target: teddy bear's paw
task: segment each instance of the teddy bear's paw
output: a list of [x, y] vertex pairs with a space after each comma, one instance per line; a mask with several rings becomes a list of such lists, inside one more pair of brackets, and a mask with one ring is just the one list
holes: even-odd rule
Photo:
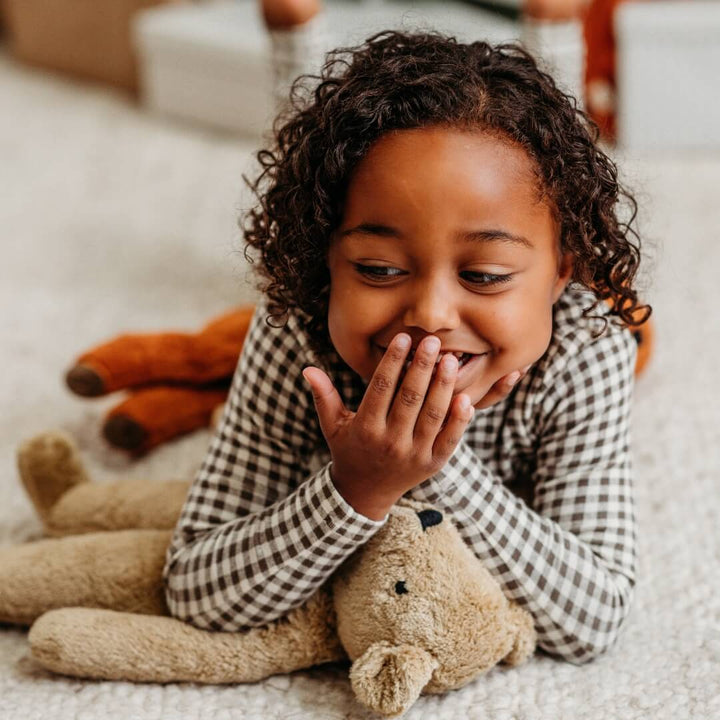
[[536, 647], [536, 633], [532, 617], [528, 612], [511, 603], [510, 610], [511, 625], [516, 632], [512, 650], [503, 659], [503, 663], [511, 666], [515, 666], [520, 664], [527, 660], [534, 652]]
[[378, 642], [369, 647], [364, 654], [354, 662], [350, 671], [350, 681], [357, 698], [362, 704], [374, 711], [388, 717], [394, 717], [406, 712], [419, 696], [438, 666], [437, 661], [423, 649], [413, 645], [392, 645], [386, 642]]
[[17, 463], [22, 482], [41, 519], [46, 522], [54, 505], [67, 490], [81, 483], [88, 482], [88, 477], [80, 460], [77, 447], [70, 436], [60, 431], [49, 431], [34, 437], [22, 443], [17, 452]]

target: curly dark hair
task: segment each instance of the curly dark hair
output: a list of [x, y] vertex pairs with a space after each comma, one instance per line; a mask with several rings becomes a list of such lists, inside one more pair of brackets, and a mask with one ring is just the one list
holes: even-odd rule
[[[492, 132], [525, 149], [534, 162], [540, 191], [552, 208], [560, 227], [560, 250], [572, 252], [576, 261], [572, 281], [593, 290], [598, 300], [586, 312], [592, 311], [602, 300], [610, 304], [610, 315], [633, 327], [649, 318], [650, 306], [640, 304], [633, 283], [640, 262], [640, 239], [634, 227], [638, 203], [618, 182], [616, 165], [597, 147], [598, 128], [536, 63], [530, 54], [516, 44], [461, 43], [443, 34], [384, 31], [369, 38], [363, 45], [330, 51], [319, 76], [303, 76], [294, 83], [288, 111], [275, 122], [273, 146], [256, 153], [262, 170], [254, 183], [245, 178], [259, 203], [242, 218], [246, 257], [251, 263], [255, 261], [251, 248], [259, 252], [259, 288], [268, 298], [268, 322], [283, 324], [290, 307], [301, 311], [315, 350], [324, 354], [332, 349], [327, 326], [330, 275], [326, 260], [331, 234], [341, 223], [345, 195], [352, 172], [374, 142], [389, 131], [434, 126], [458, 127]], [[629, 218], [623, 221], [618, 216], [622, 200], [627, 202]]]

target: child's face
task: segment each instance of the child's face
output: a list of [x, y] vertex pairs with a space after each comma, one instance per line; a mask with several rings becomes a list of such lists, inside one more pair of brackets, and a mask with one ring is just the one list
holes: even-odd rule
[[364, 157], [351, 178], [341, 224], [331, 240], [328, 259], [331, 280], [328, 323], [331, 340], [341, 358], [367, 382], [372, 375], [392, 338], [401, 331], [410, 334], [415, 348], [423, 337], [434, 335], [441, 339], [442, 351], [459, 351], [473, 356], [460, 367], [454, 393], [467, 393], [477, 405], [492, 384], [501, 378], [538, 360], [548, 348], [552, 330], [552, 307], [571, 277], [571, 257], [559, 255], [558, 228], [548, 205], [540, 201], [530, 159], [524, 151], [485, 133], [433, 127], [395, 132], [381, 137]]

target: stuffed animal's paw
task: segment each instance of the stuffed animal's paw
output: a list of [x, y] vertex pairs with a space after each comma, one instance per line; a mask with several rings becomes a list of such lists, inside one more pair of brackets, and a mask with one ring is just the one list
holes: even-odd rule
[[536, 647], [536, 633], [533, 620], [530, 614], [518, 606], [511, 604], [510, 611], [511, 626], [514, 627], [516, 633], [515, 640], [512, 650], [503, 659], [503, 663], [512, 666], [519, 665], [529, 658], [534, 652]]
[[20, 476], [26, 491], [41, 519], [47, 523], [53, 507], [65, 492], [76, 485], [89, 482], [80, 458], [77, 447], [70, 436], [60, 431], [49, 431], [33, 437], [22, 443], [17, 452], [17, 462]]

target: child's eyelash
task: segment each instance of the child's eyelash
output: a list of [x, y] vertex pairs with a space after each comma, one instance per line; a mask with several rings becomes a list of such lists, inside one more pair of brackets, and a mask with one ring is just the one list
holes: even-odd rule
[[[360, 274], [375, 280], [390, 280], [405, 274], [405, 272], [396, 268], [385, 266], [370, 266], [357, 263], [353, 263], [356, 271]], [[463, 276], [472, 276], [466, 278], [472, 283], [485, 286], [491, 285], [495, 285], [510, 281], [514, 275], [510, 274], [504, 275], [499, 275], [488, 273], [474, 272], [466, 271]]]
[[[369, 266], [357, 263], [353, 263], [354, 266], [358, 273], [375, 279], [390, 279], [404, 274], [403, 271], [396, 268], [385, 266]], [[391, 273], [390, 271], [395, 271]]]
[[472, 282], [483, 285], [495, 285], [510, 281], [514, 274], [498, 275], [489, 273], [471, 272], [466, 272], [465, 275], [473, 276]]

